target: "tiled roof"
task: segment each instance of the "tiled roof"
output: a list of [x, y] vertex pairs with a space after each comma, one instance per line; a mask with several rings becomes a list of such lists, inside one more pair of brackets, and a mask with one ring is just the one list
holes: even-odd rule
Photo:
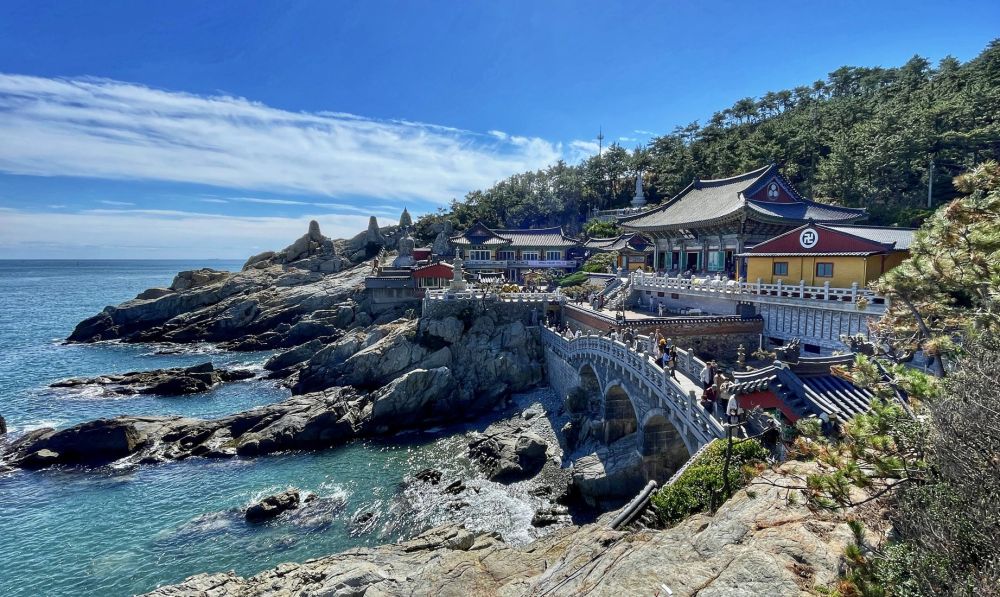
[[889, 245], [894, 245], [893, 249], [900, 250], [905, 250], [910, 249], [916, 229], [906, 228], [883, 227], [871, 226], [845, 226], [837, 225], [835, 226], [828, 226], [829, 228], [876, 242]]
[[449, 239], [452, 244], [459, 245], [473, 245], [477, 246], [488, 245], [510, 245], [510, 239], [499, 236], [480, 222], [477, 222], [461, 234], [454, 236]]
[[579, 240], [566, 236], [562, 231], [561, 226], [541, 229], [499, 229], [495, 231], [498, 235], [510, 240], [511, 246], [518, 247], [533, 247], [537, 246], [550, 247], [574, 247], [580, 244]]
[[741, 196], [742, 191], [752, 186], [758, 179], [771, 172], [773, 166], [768, 166], [746, 173], [725, 179], [694, 181], [673, 199], [659, 207], [639, 215], [622, 218], [621, 223], [628, 228], [643, 229], [682, 225], [702, 221], [713, 220], [734, 213], [741, 208], [744, 202]]
[[575, 247], [581, 245], [579, 240], [565, 235], [560, 227], [555, 227], [535, 229], [490, 229], [478, 222], [462, 233], [449, 239], [451, 243], [458, 245], [503, 245], [513, 247]]
[[851, 221], [859, 219], [866, 215], [866, 210], [827, 205], [804, 200], [796, 203], [772, 203], [756, 201], [750, 201], [746, 202], [749, 208], [763, 215], [776, 218], [805, 221], [810, 219], [819, 222], [830, 222]]
[[652, 243], [643, 236], [635, 233], [627, 232], [617, 237], [588, 239], [583, 245], [587, 248], [599, 251], [620, 251], [627, 248], [633, 250], [642, 251], [649, 247]]
[[865, 256], [877, 253], [873, 251], [837, 252], [803, 252], [747, 252], [735, 255], [738, 257], [794, 257], [798, 256], [809, 257], [859, 256]]
[[848, 381], [832, 374], [827, 375], [803, 377], [802, 382], [805, 388], [805, 398], [823, 412], [848, 417], [868, 411], [874, 396], [870, 391], [857, 387]]
[[[621, 218], [620, 222], [626, 229], [643, 230], [662, 228], [683, 228], [732, 216], [745, 209], [749, 210], [765, 218], [799, 221], [813, 220], [823, 222], [849, 222], [865, 217], [866, 210], [825, 205], [806, 200], [799, 196], [778, 171], [775, 163], [752, 171], [728, 178], [712, 180], [695, 180], [671, 200], [658, 207], [637, 215]], [[778, 176], [792, 192], [793, 201], [784, 203], [746, 200], [765, 180]]]

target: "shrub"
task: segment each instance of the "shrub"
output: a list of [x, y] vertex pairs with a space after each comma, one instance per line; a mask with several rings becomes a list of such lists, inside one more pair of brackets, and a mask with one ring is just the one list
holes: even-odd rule
[[758, 440], [745, 440], [733, 444], [729, 473], [729, 493], [725, 492], [726, 483], [723, 478], [725, 464], [726, 442], [721, 440], [713, 443], [683, 472], [673, 484], [661, 488], [652, 498], [652, 507], [664, 525], [672, 525], [695, 513], [708, 510], [724, 502], [737, 490], [746, 484], [757, 472], [759, 467], [768, 456], [768, 451]]
[[581, 269], [585, 272], [603, 273], [607, 273], [609, 268], [617, 261], [617, 252], [611, 252], [609, 253], [598, 253], [590, 257], [584, 264]]
[[562, 288], [580, 285], [584, 284], [588, 279], [587, 273], [583, 271], [578, 271], [563, 277], [559, 280], [558, 285]]

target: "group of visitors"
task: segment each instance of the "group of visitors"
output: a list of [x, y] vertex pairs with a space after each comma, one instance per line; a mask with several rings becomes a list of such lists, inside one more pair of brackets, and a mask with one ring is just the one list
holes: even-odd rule
[[656, 361], [664, 371], [668, 371], [670, 375], [674, 380], [678, 379], [676, 373], [678, 358], [677, 348], [672, 339], [664, 337], [658, 328], [657, 328], [651, 338], [655, 348]]

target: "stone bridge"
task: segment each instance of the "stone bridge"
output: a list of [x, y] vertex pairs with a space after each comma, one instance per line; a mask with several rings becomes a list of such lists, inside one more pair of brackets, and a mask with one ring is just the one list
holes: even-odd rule
[[595, 335], [566, 338], [552, 330], [541, 327], [541, 340], [546, 348], [550, 381], [561, 394], [578, 396], [569, 405], [571, 412], [588, 414], [602, 444], [608, 446], [631, 441], [634, 453], [625, 455], [641, 467], [643, 479], [632, 479], [633, 483], [654, 480], [662, 484], [701, 447], [716, 438], [725, 436], [724, 426], [697, 403], [700, 388], [696, 381], [706, 364], [688, 351], [678, 349], [677, 381], [673, 379], [655, 363], [648, 338], [640, 336], [635, 348], [609, 338]]

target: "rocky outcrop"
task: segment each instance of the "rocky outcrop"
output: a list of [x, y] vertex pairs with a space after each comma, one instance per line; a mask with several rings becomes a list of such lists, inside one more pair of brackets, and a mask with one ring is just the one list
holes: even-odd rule
[[286, 511], [298, 507], [300, 503], [300, 495], [298, 489], [290, 489], [283, 492], [269, 496], [249, 506], [245, 511], [244, 516], [248, 522], [259, 523], [276, 517]]
[[[319, 351], [304, 364], [292, 386], [294, 392], [306, 392], [346, 385], [367, 389], [377, 389], [385, 405], [377, 407], [393, 410], [399, 415], [422, 413], [433, 420], [448, 413], [445, 409], [460, 406], [467, 413], [492, 407], [501, 396], [528, 388], [541, 381], [540, 347], [533, 333], [520, 322], [501, 323], [496, 314], [489, 312], [466, 322], [451, 316], [443, 319], [398, 320], [373, 330], [352, 332]], [[412, 396], [414, 392], [430, 393], [428, 399]]]
[[106, 393], [118, 395], [149, 394], [168, 396], [191, 394], [206, 391], [219, 384], [225, 382], [248, 379], [254, 377], [254, 372], [243, 369], [217, 369], [210, 362], [185, 368], [160, 369], [148, 371], [131, 372], [118, 375], [109, 375], [92, 378], [71, 378], [53, 383], [49, 387], [58, 388], [70, 388], [77, 389], [90, 386], [96, 386]]
[[548, 444], [532, 431], [525, 431], [513, 434], [488, 435], [482, 438], [473, 440], [469, 445], [470, 456], [482, 463], [490, 479], [501, 482], [510, 482], [525, 479], [538, 473], [546, 461]]
[[[33, 468], [55, 464], [99, 464], [126, 457], [145, 462], [175, 460], [196, 456], [213, 457], [252, 456], [286, 450], [325, 448], [356, 438], [466, 419], [495, 405], [509, 393], [525, 390], [542, 380], [540, 346], [535, 335], [519, 322], [499, 324], [495, 314], [485, 314], [466, 323], [458, 320], [441, 325], [404, 319], [367, 330], [355, 330], [315, 353], [292, 379], [294, 391], [303, 393], [284, 401], [214, 420], [200, 420], [171, 417], [121, 417], [101, 420], [59, 431], [49, 429], [31, 433], [7, 446], [0, 463]], [[118, 434], [127, 429], [134, 441], [116, 444], [112, 450], [90, 440], [92, 434]], [[538, 455], [537, 445], [527, 442], [516, 459], [530, 468]], [[175, 370], [170, 380], [216, 375], [216, 371]], [[166, 382], [140, 387], [147, 392], [162, 391]], [[102, 381], [98, 379], [65, 381], [69, 385]], [[123, 380], [108, 378], [108, 387], [120, 386]], [[147, 384], [149, 375], [163, 372], [138, 373]], [[171, 382], [169, 388], [186, 387], [178, 382]], [[298, 359], [292, 355], [276, 366]]]
[[246, 579], [231, 573], [203, 574], [150, 593], [162, 597], [193, 594], [234, 595], [324, 594], [329, 595], [432, 595], [436, 597], [479, 595], [579, 595], [607, 596], [668, 594], [664, 586], [675, 596], [770, 595], [795, 597], [835, 583], [843, 550], [853, 539], [845, 518], [853, 513], [837, 515], [810, 511], [800, 491], [785, 489], [779, 485], [798, 486], [812, 465], [791, 462], [776, 472], [766, 472], [762, 482], [739, 492], [713, 515], [696, 515], [668, 530], [635, 532], [612, 531], [600, 524], [561, 529], [521, 548], [511, 548], [492, 535], [476, 535], [457, 526], [437, 527], [411, 540], [394, 545], [358, 549], [297, 564], [285, 564]]
[[8, 430], [6, 421], [3, 416], [0, 416], [0, 435], [2, 435], [6, 434]]
[[106, 340], [120, 340], [128, 342], [215, 342], [230, 350], [255, 350], [293, 347], [317, 338], [329, 339], [337, 337], [346, 329], [371, 322], [358, 308], [361, 287], [367, 270], [365, 266], [350, 267], [337, 253], [334, 242], [321, 235], [317, 226], [310, 226], [309, 232], [283, 251], [263, 253], [250, 259], [243, 271], [234, 273], [200, 270], [179, 273], [169, 289], [151, 289], [116, 307], [106, 307], [100, 314], [80, 322], [67, 340], [71, 342], [92, 342]]
[[593, 506], [600, 506], [608, 504], [618, 505], [637, 493], [645, 483], [642, 467], [642, 457], [635, 451], [636, 439], [633, 433], [601, 448], [576, 460], [573, 466], [573, 487], [587, 503]]

